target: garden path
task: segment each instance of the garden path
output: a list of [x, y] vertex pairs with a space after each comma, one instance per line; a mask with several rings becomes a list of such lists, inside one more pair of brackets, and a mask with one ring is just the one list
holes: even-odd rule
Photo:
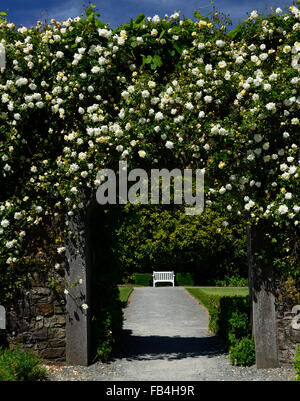
[[123, 336], [119, 352], [119, 357], [125, 370], [128, 380], [180, 380], [198, 380], [201, 373], [204, 378], [216, 368], [215, 359], [223, 354], [224, 346], [216, 337], [209, 334], [208, 329], [208, 315], [205, 309], [198, 304], [182, 287], [136, 287], [129, 306], [125, 311], [125, 318]]
[[112, 362], [105, 364], [98, 362], [86, 367], [65, 367], [49, 375], [50, 380], [86, 380], [109, 381], [161, 381], [165, 380], [180, 381], [204, 381], [213, 380], [224, 381], [290, 380], [294, 375], [294, 371], [286, 368], [270, 369], [258, 369], [254, 366], [246, 368], [232, 366], [224, 349], [223, 343], [219, 339], [208, 332], [208, 315], [205, 309], [182, 287], [136, 287], [132, 295], [129, 304], [124, 313], [125, 320], [120, 345]]

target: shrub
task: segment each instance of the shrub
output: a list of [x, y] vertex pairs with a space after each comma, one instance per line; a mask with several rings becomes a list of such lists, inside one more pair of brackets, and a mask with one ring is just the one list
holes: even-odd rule
[[[103, 290], [103, 294], [99, 297], [97, 305], [93, 305], [92, 327], [93, 345], [93, 352], [95, 350], [98, 357], [104, 362], [108, 360], [119, 338], [121, 332], [123, 320], [122, 303], [113, 293], [112, 289], [108, 289], [108, 291]], [[102, 301], [102, 307], [101, 304], [101, 299]], [[116, 288], [117, 292], [118, 288]]]
[[98, 329], [99, 335], [98, 340], [99, 344], [97, 350], [97, 354], [100, 359], [104, 362], [108, 361], [110, 357], [113, 350], [113, 345], [115, 344], [116, 340], [113, 335], [113, 333], [111, 329], [112, 327], [112, 322], [109, 313], [107, 313], [107, 318], [103, 321], [98, 322], [99, 326]]
[[250, 301], [249, 296], [226, 296], [212, 295], [207, 298], [206, 302], [208, 306], [209, 314], [209, 330], [223, 338], [227, 344], [230, 344], [242, 337], [251, 335], [250, 314]]
[[152, 283], [152, 274], [150, 273], [136, 273], [135, 276], [135, 285], [146, 286], [150, 286]]
[[29, 350], [23, 351], [18, 348], [14, 350], [8, 349], [4, 350], [0, 349], [0, 381], [32, 381], [45, 379], [46, 375], [46, 370], [42, 366], [42, 360], [37, 357], [33, 351]]
[[245, 366], [252, 365], [255, 361], [255, 354], [251, 345], [251, 339], [252, 333], [250, 319], [250, 296], [209, 294], [205, 290], [199, 289], [191, 289], [190, 292], [199, 299], [202, 304], [208, 309], [209, 315], [209, 330], [213, 333], [221, 337], [226, 343], [234, 357], [230, 357], [230, 361], [238, 365]]
[[193, 286], [194, 284], [194, 279], [192, 274], [187, 272], [185, 273], [176, 273], [175, 279], [178, 286]]
[[296, 360], [294, 364], [294, 365], [296, 372], [297, 376], [295, 380], [298, 381], [300, 381], [300, 345], [299, 345], [296, 350], [296, 356], [295, 354]]
[[233, 287], [247, 287], [248, 285], [248, 279], [241, 277], [237, 275], [231, 276], [226, 275], [224, 279], [225, 280], [214, 280], [213, 285], [223, 287], [228, 287], [226, 286]]
[[250, 314], [250, 300], [249, 296], [224, 296], [219, 298], [217, 308], [214, 314], [215, 318], [215, 322], [211, 322], [211, 325], [216, 327], [217, 333], [226, 340], [229, 344], [238, 339], [242, 337], [251, 335]]
[[233, 365], [242, 366], [250, 366], [254, 364], [255, 362], [255, 350], [254, 339], [252, 338], [243, 337], [234, 343], [229, 349], [229, 356], [230, 360]]
[[250, 329], [249, 315], [248, 311], [246, 312], [242, 311], [239, 309], [232, 312], [231, 316], [228, 321], [228, 325], [226, 328], [227, 331], [226, 336], [227, 339], [229, 344], [232, 344], [240, 339], [240, 338], [249, 337], [250, 333]]

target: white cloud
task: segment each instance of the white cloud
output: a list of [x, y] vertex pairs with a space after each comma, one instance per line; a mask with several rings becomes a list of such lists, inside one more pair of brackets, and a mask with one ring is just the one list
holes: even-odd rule
[[71, 17], [73, 18], [79, 16], [84, 11], [83, 0], [68, 0], [62, 4], [50, 6], [51, 7], [43, 6], [41, 2], [41, 8], [35, 8], [30, 10], [30, 14], [23, 23], [27, 27], [33, 23], [34, 24], [39, 20], [44, 21], [46, 18], [48, 22], [53, 18], [59, 21], [64, 21]]
[[72, 18], [79, 16], [84, 10], [83, 4], [82, 0], [71, 0], [67, 2], [60, 6], [51, 8], [49, 10], [48, 9], [50, 18], [54, 18], [60, 21], [66, 20], [71, 17]]

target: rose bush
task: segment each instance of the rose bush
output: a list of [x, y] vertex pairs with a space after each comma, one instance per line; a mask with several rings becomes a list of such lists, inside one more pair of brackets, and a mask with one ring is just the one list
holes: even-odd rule
[[[12, 286], [11, 278], [35, 266], [60, 272], [64, 267], [64, 238], [67, 231], [64, 216], [73, 214], [82, 209], [99, 184], [95, 177], [100, 168], [117, 166], [118, 160], [127, 160], [129, 167], [176, 167], [206, 169], [206, 201], [208, 206], [225, 212], [221, 228], [230, 224], [231, 215], [238, 215], [246, 221], [268, 220], [271, 227], [279, 227], [296, 244], [299, 207], [299, 50], [300, 11], [293, 5], [284, 13], [278, 9], [266, 16], [253, 11], [245, 22], [231, 32], [226, 32], [226, 22], [215, 13], [210, 19], [195, 12], [198, 21], [179, 18], [179, 12], [163, 19], [157, 16], [147, 19], [142, 15], [114, 31], [99, 19], [93, 5], [86, 10], [86, 15], [62, 22], [53, 20], [44, 26], [40, 21], [32, 28], [18, 28], [3, 17], [0, 23], [0, 40], [6, 51], [6, 68], [0, 73], [0, 161], [2, 184], [0, 199], [0, 239], [2, 279], [2, 297]], [[287, 245], [284, 250], [286, 256], [296, 249]]]

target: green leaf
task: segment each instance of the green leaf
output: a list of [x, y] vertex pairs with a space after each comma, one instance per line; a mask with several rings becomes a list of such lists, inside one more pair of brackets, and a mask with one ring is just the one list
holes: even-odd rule
[[241, 32], [241, 26], [242, 25], [238, 24], [235, 29], [234, 29], [227, 34], [230, 38], [235, 39]]
[[94, 22], [95, 21], [95, 17], [93, 12], [88, 15], [88, 19], [90, 22]]
[[155, 55], [153, 58], [153, 63], [157, 66], [154, 68], [158, 67], [161, 67], [163, 65], [161, 57], [159, 55]]
[[180, 34], [181, 32], [181, 28], [178, 26], [174, 26], [172, 29], [172, 34]]
[[94, 12], [91, 8], [87, 8], [85, 11], [87, 17], [94, 13]]
[[183, 50], [177, 43], [173, 43], [173, 45], [177, 52], [181, 55]]
[[152, 63], [152, 57], [153, 56], [149, 55], [145, 57], [144, 55], [140, 55], [142, 56], [143, 63], [142, 61], [141, 69], [143, 68], [145, 64], [149, 64]]
[[140, 25], [144, 22], [145, 18], [145, 15], [143, 14], [139, 14], [134, 22], [135, 27], [136, 26]]
[[193, 14], [196, 19], [201, 20], [201, 18], [202, 18], [200, 13], [196, 10], [194, 10]]
[[165, 32], [165, 30], [162, 30], [162, 31], [158, 39], [160, 40], [163, 36]]
[[95, 26], [98, 28], [103, 28], [107, 25], [106, 24], [102, 22], [97, 19], [95, 19], [94, 23], [95, 21]]
[[81, 18], [78, 23], [79, 26], [82, 26], [87, 24], [87, 22], [86, 18]]
[[5, 16], [7, 16], [7, 13], [3, 12], [0, 12], [0, 15]]

